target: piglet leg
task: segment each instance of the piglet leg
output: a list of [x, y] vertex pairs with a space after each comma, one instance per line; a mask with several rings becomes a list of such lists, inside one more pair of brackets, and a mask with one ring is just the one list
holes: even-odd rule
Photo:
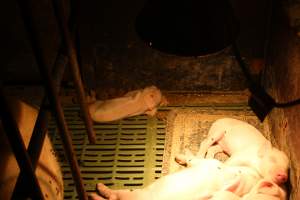
[[199, 150], [196, 156], [196, 157], [201, 158], [205, 158], [207, 152], [209, 148], [222, 139], [225, 135], [225, 131], [219, 131], [217, 132], [212, 132], [214, 133], [209, 132], [208, 135], [208, 137], [201, 142]]
[[183, 154], [179, 154], [175, 156], [175, 161], [179, 164], [184, 166], [189, 167], [193, 166], [200, 162], [201, 159], [197, 158], [189, 149], [185, 149], [185, 153]]
[[210, 146], [207, 151], [205, 159], [206, 158], [211, 159], [209, 158], [214, 158], [214, 156], [218, 153], [224, 152], [223, 151], [223, 149], [220, 145], [216, 144], [217, 145]]
[[[109, 200], [119, 200], [117, 192], [109, 188], [102, 183], [98, 183], [96, 187], [98, 192], [100, 193], [98, 194], [102, 194], [101, 195]], [[99, 199], [94, 199], [97, 200]], [[101, 200], [100, 198], [99, 200]]]

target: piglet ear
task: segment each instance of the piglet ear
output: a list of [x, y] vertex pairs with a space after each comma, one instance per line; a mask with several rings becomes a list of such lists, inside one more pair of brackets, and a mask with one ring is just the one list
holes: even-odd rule
[[259, 157], [263, 157], [266, 153], [267, 152], [272, 149], [272, 145], [270, 141], [267, 141], [261, 145], [258, 151], [258, 155]]
[[273, 183], [272, 182], [267, 180], [266, 180], [264, 180], [259, 183], [259, 188], [270, 187], [271, 187], [275, 184]]
[[280, 191], [279, 186], [272, 182], [267, 180], [264, 180], [260, 182], [258, 187], [257, 189], [257, 193], [270, 195], [273, 196], [278, 196], [280, 195]]

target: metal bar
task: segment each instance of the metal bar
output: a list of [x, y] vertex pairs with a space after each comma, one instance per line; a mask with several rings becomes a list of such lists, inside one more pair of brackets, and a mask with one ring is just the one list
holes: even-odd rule
[[4, 95], [2, 85], [0, 82], [0, 109], [1, 119], [3, 127], [13, 151], [20, 169], [20, 172], [25, 174], [28, 182], [26, 186], [21, 189], [23, 190], [18, 193], [16, 197], [12, 198], [17, 200], [24, 199], [28, 197], [32, 197], [34, 199], [44, 199], [42, 192], [33, 168], [31, 162], [30, 158], [26, 150], [26, 148], [16, 123], [13, 117], [9, 108], [8, 102]]
[[[48, 118], [49, 108], [46, 94], [43, 98], [42, 103], [40, 107], [39, 113], [36, 121], [32, 135], [28, 146], [27, 151], [30, 157], [32, 165], [34, 172], [36, 169], [37, 165], [42, 149], [47, 131], [48, 125]], [[61, 47], [59, 52], [57, 55], [55, 63], [53, 69], [52, 74], [54, 81], [56, 85], [56, 90], [59, 91], [61, 81], [63, 77], [64, 70], [65, 70], [68, 59], [62, 53], [62, 51], [63, 47]], [[15, 198], [21, 192], [23, 187], [27, 184], [26, 175], [22, 172], [21, 172], [17, 180], [12, 197]]]
[[83, 86], [80, 72], [79, 67], [77, 55], [75, 46], [70, 34], [70, 32], [68, 28], [67, 23], [64, 7], [62, 4], [62, 1], [58, 0], [53, 0], [53, 5], [55, 12], [56, 17], [60, 28], [61, 34], [63, 37], [69, 58], [69, 61], [74, 81], [78, 99], [85, 123], [88, 135], [89, 142], [93, 144], [95, 144], [96, 140], [95, 131], [94, 133], [93, 126], [93, 121], [92, 121], [89, 113], [87, 104], [85, 98]]
[[75, 32], [76, 34], [75, 43], [77, 50], [78, 59], [81, 71], [82, 78], [84, 85], [87, 90], [86, 92], [90, 93], [92, 89], [95, 90], [96, 85], [95, 81], [95, 77], [96, 51], [92, 44], [94, 44], [93, 40], [89, 35], [92, 30], [92, 25], [88, 23], [87, 24], [85, 20], [89, 19], [89, 17], [81, 17], [87, 13], [85, 12], [89, 12], [87, 4], [82, 1], [78, 0], [73, 0], [69, 3], [71, 3], [71, 10], [70, 17], [73, 18], [76, 24], [76, 28]]
[[247, 67], [240, 54], [240, 52], [238, 48], [236, 43], [234, 42], [232, 45], [232, 49], [235, 57], [238, 63], [238, 64], [242, 70], [246, 79], [247, 83], [248, 83], [248, 87], [249, 87], [251, 91], [252, 88], [251, 87], [256, 84], [253, 79], [248, 68]]
[[63, 44], [60, 48], [58, 55], [55, 62], [54, 67], [52, 71], [52, 75], [54, 82], [57, 93], [58, 92], [60, 91], [60, 87], [63, 77], [68, 61], [69, 61], [67, 57], [63, 52], [64, 47]]
[[72, 146], [72, 142], [69, 130], [68, 129], [64, 115], [62, 107], [60, 103], [60, 99], [57, 93], [51, 76], [50, 75], [50, 71], [45, 62], [45, 59], [43, 54], [43, 50], [37, 40], [36, 30], [35, 29], [32, 22], [32, 18], [30, 10], [30, 6], [27, 1], [18, 0], [18, 4], [19, 4], [25, 25], [29, 35], [32, 46], [40, 72], [45, 83], [45, 87], [49, 100], [52, 110], [53, 114], [55, 117], [59, 132], [63, 145], [66, 156], [69, 162], [72, 174], [76, 187], [79, 199], [87, 200], [88, 198], [84, 188], [83, 182], [81, 176], [80, 170], [74, 150]]

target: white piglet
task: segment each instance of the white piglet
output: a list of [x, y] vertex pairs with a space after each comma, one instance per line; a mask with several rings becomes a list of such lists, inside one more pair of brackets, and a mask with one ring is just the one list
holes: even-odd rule
[[202, 158], [213, 158], [216, 153], [220, 152], [224, 152], [230, 156], [228, 160], [225, 163], [229, 165], [249, 166], [255, 168], [263, 177], [271, 180], [278, 184], [286, 182], [288, 177], [289, 160], [285, 153], [273, 147], [269, 141], [253, 126], [243, 121], [230, 118], [223, 118], [215, 121], [212, 125], [209, 131], [207, 138], [201, 143], [200, 148], [197, 154], [197, 157]]
[[113, 121], [129, 117], [138, 115], [145, 114], [152, 116], [156, 114], [158, 106], [167, 103], [165, 98], [157, 87], [153, 86], [150, 86], [143, 89], [131, 91], [121, 97], [102, 101], [98, 100], [93, 102], [89, 105], [89, 111], [92, 119], [97, 122], [106, 122]]
[[286, 198], [286, 191], [275, 183], [271, 181], [266, 179], [262, 179], [253, 187], [251, 191], [242, 198], [244, 200], [285, 200]]
[[132, 191], [128, 190], [113, 190], [100, 183], [97, 184], [97, 189], [101, 196], [95, 194], [91, 194], [91, 198], [94, 200], [101, 200], [105, 199], [112, 200], [184, 200], [204, 200], [210, 198], [216, 191], [223, 190], [234, 192], [240, 192], [239, 184], [241, 177], [239, 172], [228, 169], [225, 164], [215, 159], [201, 159], [194, 165], [188, 168], [185, 168], [174, 173], [161, 177], [148, 186], [142, 189], [137, 189]]

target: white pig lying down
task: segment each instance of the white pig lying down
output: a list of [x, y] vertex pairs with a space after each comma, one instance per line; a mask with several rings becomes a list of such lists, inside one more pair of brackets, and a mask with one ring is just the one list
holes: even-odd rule
[[101, 101], [95, 101], [89, 105], [89, 111], [92, 119], [97, 122], [106, 122], [118, 120], [124, 118], [138, 115], [145, 114], [152, 116], [156, 114], [158, 106], [162, 104], [166, 103], [166, 99], [162, 95], [160, 90], [155, 86], [150, 86], [143, 89], [131, 91], [126, 94], [122, 97]]
[[91, 194], [91, 198], [94, 200], [102, 200], [106, 199], [111, 200], [186, 200], [204, 200], [212, 196], [216, 191], [224, 190], [232, 192], [240, 196], [249, 192], [250, 190], [257, 182], [261, 178], [256, 171], [248, 167], [230, 167], [215, 159], [199, 159], [198, 163], [190, 167], [182, 169], [174, 173], [161, 177], [148, 186], [142, 189], [131, 190], [114, 190], [110, 189], [101, 183], [97, 183], [97, 189], [100, 195], [95, 194]]
[[229, 165], [248, 166], [255, 168], [263, 177], [271, 180], [278, 184], [286, 182], [288, 178], [289, 159], [285, 153], [272, 146], [270, 142], [253, 126], [245, 122], [236, 119], [228, 118], [223, 118], [215, 121], [210, 128], [207, 138], [201, 142], [200, 148], [197, 157], [202, 158], [213, 158], [216, 153], [223, 152], [230, 156], [228, 160], [225, 163]]

